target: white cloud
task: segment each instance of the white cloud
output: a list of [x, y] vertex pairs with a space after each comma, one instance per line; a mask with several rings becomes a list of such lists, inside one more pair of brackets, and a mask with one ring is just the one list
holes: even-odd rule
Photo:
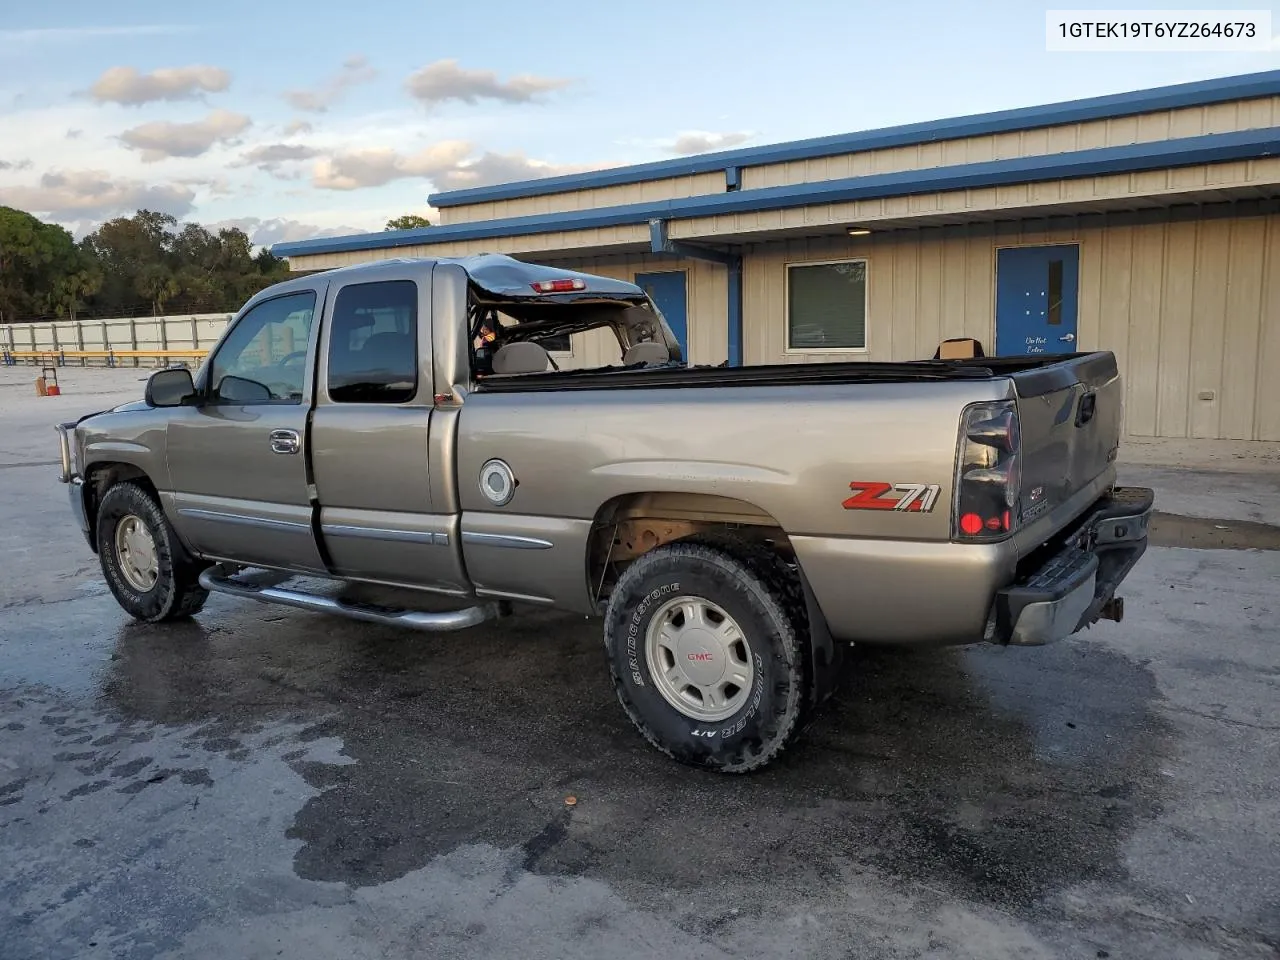
[[224, 197], [233, 195], [235, 191], [230, 181], [224, 177], [215, 176], [211, 177], [197, 177], [181, 178], [175, 181], [178, 184], [195, 188], [199, 190], [203, 190], [211, 197]]
[[435, 188], [442, 190], [450, 190], [504, 183], [582, 172], [593, 169], [600, 169], [602, 165], [559, 165], [528, 158], [519, 153], [502, 154], [493, 152], [486, 152], [477, 158], [465, 161], [437, 175], [434, 179]]
[[327, 227], [286, 218], [269, 218], [246, 217], [218, 221], [207, 225], [210, 230], [237, 228], [247, 234], [254, 246], [270, 246], [276, 243], [323, 237], [339, 236], [365, 232], [369, 228], [346, 225]]
[[314, 167], [313, 183], [316, 187], [333, 190], [350, 190], [381, 185], [408, 177], [434, 178], [457, 166], [471, 150], [471, 145], [463, 141], [443, 141], [416, 153], [406, 155], [389, 148], [375, 148], [337, 153], [320, 159]]
[[18, 161], [8, 161], [0, 160], [0, 171], [7, 171], [11, 170], [18, 171], [22, 171], [30, 169], [34, 165], [30, 159], [25, 159]]
[[499, 153], [487, 151], [475, 157], [473, 144], [460, 140], [442, 141], [416, 153], [404, 153], [384, 147], [326, 153], [319, 158], [313, 169], [312, 186], [327, 190], [348, 191], [381, 186], [400, 179], [419, 178], [428, 179], [436, 189], [449, 190], [539, 178], [603, 168], [604, 164], [578, 165], [555, 164], [527, 157], [520, 153]]
[[304, 89], [288, 91], [284, 95], [287, 102], [297, 110], [309, 112], [324, 112], [352, 86], [371, 81], [377, 75], [364, 56], [358, 55], [349, 58], [344, 62], [340, 71], [315, 89], [309, 90]]
[[291, 136], [301, 133], [311, 133], [313, 130], [313, 126], [310, 122], [299, 119], [295, 119], [284, 126], [284, 135]]
[[217, 143], [230, 141], [252, 123], [247, 116], [224, 110], [216, 110], [200, 121], [181, 123], [162, 121], [147, 123], [125, 131], [119, 138], [127, 147], [140, 151], [143, 162], [150, 163], [173, 157], [194, 157], [202, 155]]
[[752, 138], [753, 134], [745, 131], [723, 132], [690, 131], [682, 133], [672, 142], [665, 146], [669, 153], [688, 155], [730, 148], [741, 144]]
[[224, 69], [201, 64], [176, 68], [161, 68], [149, 73], [141, 73], [133, 67], [119, 66], [108, 68], [90, 88], [90, 96], [99, 103], [111, 102], [126, 105], [139, 105], [150, 102], [198, 99], [202, 94], [225, 91], [230, 83], [230, 74]]
[[182, 217], [191, 210], [195, 194], [189, 187], [173, 184], [157, 184], [116, 177], [101, 169], [45, 173], [35, 186], [0, 187], [0, 202], [63, 223], [96, 220], [118, 215], [130, 215], [142, 207]]
[[506, 81], [499, 81], [495, 72], [463, 69], [455, 59], [446, 59], [427, 65], [410, 76], [406, 82], [406, 88], [413, 97], [426, 104], [436, 104], [451, 100], [474, 104], [483, 99], [512, 103], [528, 102], [538, 100], [548, 93], [564, 88], [570, 84], [571, 80], [529, 75], [515, 76]]
[[260, 145], [247, 151], [236, 166], [255, 166], [259, 169], [271, 173], [277, 172], [283, 164], [312, 159], [320, 155], [321, 151], [316, 147], [300, 144], [273, 143]]

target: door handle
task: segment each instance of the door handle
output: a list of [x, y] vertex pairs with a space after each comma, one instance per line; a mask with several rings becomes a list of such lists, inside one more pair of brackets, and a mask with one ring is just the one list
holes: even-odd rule
[[1061, 336], [1059, 340], [1066, 342], [1074, 342], [1075, 338], [1075, 333], [1069, 333], [1068, 334]]
[[300, 449], [300, 436], [297, 431], [288, 429], [273, 430], [269, 436], [272, 452], [279, 454], [297, 454]]

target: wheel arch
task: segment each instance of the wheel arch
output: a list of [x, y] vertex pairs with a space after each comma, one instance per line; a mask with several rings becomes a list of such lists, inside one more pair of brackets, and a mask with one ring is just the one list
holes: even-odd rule
[[[102, 499], [110, 488], [124, 482], [134, 482], [144, 489], [163, 509], [156, 484], [146, 471], [135, 464], [124, 461], [102, 460], [87, 465], [83, 470], [85, 509], [90, 531], [96, 530], [99, 509]], [[96, 553], [96, 537], [93, 537], [93, 547]]]
[[761, 540], [791, 559], [795, 557], [789, 539], [777, 519], [755, 504], [736, 498], [703, 493], [637, 491], [616, 496], [601, 504], [594, 514], [585, 559], [588, 581], [597, 604], [607, 600], [607, 590], [629, 564], [658, 546], [706, 533], [731, 533], [746, 539]]

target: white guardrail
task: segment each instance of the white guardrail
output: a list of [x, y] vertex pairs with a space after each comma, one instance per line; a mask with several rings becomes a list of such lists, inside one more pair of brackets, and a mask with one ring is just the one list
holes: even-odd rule
[[52, 321], [28, 323], [0, 324], [0, 362], [9, 365], [17, 363], [69, 365], [138, 366], [145, 360], [160, 361], [182, 355], [198, 357], [208, 352], [223, 333], [233, 313], [175, 316]]

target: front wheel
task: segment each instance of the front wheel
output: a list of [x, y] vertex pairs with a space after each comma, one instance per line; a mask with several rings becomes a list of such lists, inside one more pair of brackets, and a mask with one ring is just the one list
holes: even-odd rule
[[679, 762], [734, 774], [756, 770], [771, 762], [795, 736], [804, 709], [806, 624], [801, 589], [791, 569], [773, 552], [746, 544], [687, 541], [664, 545], [642, 556], [624, 571], [612, 593], [605, 617], [606, 649], [615, 690], [629, 717], [650, 743]]
[[122, 608], [136, 619], [146, 622], [159, 622], [189, 617], [202, 609], [209, 593], [198, 584], [199, 566], [181, 545], [158, 504], [144, 488], [132, 482], [122, 482], [109, 488], [102, 499], [97, 513], [96, 536], [99, 559], [108, 587]]

